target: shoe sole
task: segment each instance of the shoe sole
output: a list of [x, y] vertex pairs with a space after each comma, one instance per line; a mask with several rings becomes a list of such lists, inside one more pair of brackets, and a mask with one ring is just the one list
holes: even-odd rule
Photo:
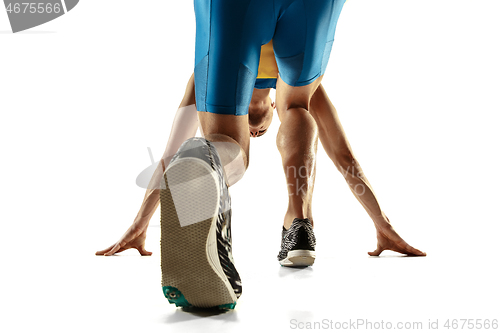
[[169, 165], [164, 175], [165, 186], [160, 190], [161, 212], [161, 264], [163, 293], [170, 303], [182, 307], [204, 307], [234, 308], [237, 298], [221, 266], [218, 256], [216, 230], [220, 196], [217, 176], [207, 163], [199, 159], [187, 157], [180, 159]]
[[293, 250], [289, 251], [286, 258], [278, 262], [283, 266], [290, 267], [297, 267], [312, 266], [315, 260], [315, 251], [307, 250]]

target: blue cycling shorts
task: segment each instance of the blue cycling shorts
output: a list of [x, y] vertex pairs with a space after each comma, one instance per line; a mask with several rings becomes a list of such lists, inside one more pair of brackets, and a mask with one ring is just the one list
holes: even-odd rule
[[287, 84], [293, 86], [303, 86], [311, 83], [324, 74], [330, 55], [335, 34], [337, 22], [345, 0], [194, 0], [196, 19], [195, 80], [195, 92], [198, 111], [205, 111], [219, 114], [242, 115], [248, 114], [248, 107], [250, 103], [259, 65], [261, 46], [272, 40], [280, 77]]

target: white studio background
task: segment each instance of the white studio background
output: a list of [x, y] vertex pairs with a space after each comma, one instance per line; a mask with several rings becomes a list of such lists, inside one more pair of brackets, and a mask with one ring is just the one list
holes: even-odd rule
[[[108, 257], [93, 266], [93, 253], [114, 243], [134, 220], [145, 191], [135, 185], [135, 177], [150, 164], [147, 147], [151, 147], [155, 160], [163, 153], [173, 117], [193, 68], [195, 23], [192, 1], [83, 1], [68, 14], [41, 26], [12, 35], [6, 13], [0, 10], [1, 204], [3, 264], [0, 287], [3, 301], [13, 313], [6, 315], [14, 324], [39, 326], [47, 316], [75, 309], [82, 321], [107, 325], [104, 314], [113, 306], [113, 299], [92, 294], [93, 286], [116, 281], [106, 268]], [[402, 275], [394, 279], [395, 290], [387, 290], [387, 298], [394, 298], [403, 317], [436, 318], [490, 318], [499, 311], [498, 264], [496, 255], [499, 233], [498, 196], [500, 159], [498, 155], [500, 99], [499, 1], [493, 0], [350, 0], [343, 8], [330, 61], [323, 83], [338, 111], [349, 140], [388, 217], [403, 238], [429, 255], [401, 264]], [[250, 167], [244, 179], [232, 189], [234, 255], [251, 282], [261, 266], [276, 265], [282, 219], [287, 203], [285, 182], [275, 141], [279, 125], [277, 116], [267, 135], [251, 141]], [[315, 273], [330, 276], [348, 274], [350, 260], [361, 266], [376, 244], [374, 226], [320, 146], [313, 204], [319, 255], [348, 265], [321, 268]], [[122, 258], [138, 265], [134, 269], [138, 279], [145, 278], [139, 271], [155, 258], [139, 258], [132, 252]], [[374, 273], [367, 270], [365, 275], [342, 281], [369, 285]], [[355, 294], [356, 302], [346, 304], [344, 309], [365, 308], [363, 294]], [[422, 283], [405, 285], [404, 272], [420, 275]], [[150, 237], [147, 248], [159, 255], [157, 239]], [[313, 308], [330, 307], [342, 311], [343, 305], [326, 302]], [[131, 304], [140, 315], [146, 313], [148, 304]], [[406, 299], [407, 290], [416, 290], [413, 296], [426, 292], [424, 298]], [[20, 311], [33, 311], [33, 320], [15, 315]], [[386, 265], [388, 261], [373, 259], [369, 265]], [[151, 228], [158, 228], [158, 213], [151, 222]], [[410, 268], [409, 262], [426, 267], [419, 270]], [[355, 314], [340, 313], [342, 318], [355, 318]], [[158, 284], [159, 276], [146, 277]], [[355, 291], [359, 285], [344, 286]], [[152, 287], [162, 297], [158, 285]]]

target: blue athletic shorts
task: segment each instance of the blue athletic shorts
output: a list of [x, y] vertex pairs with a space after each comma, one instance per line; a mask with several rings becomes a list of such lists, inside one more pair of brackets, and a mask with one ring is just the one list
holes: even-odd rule
[[269, 88], [276, 89], [276, 87], [277, 79], [270, 78], [266, 79], [263, 79], [257, 78], [255, 83], [254, 88], [259, 89], [267, 89]]
[[261, 46], [273, 39], [273, 45], [279, 72], [284, 82], [292, 86], [301, 86], [308, 85], [324, 74], [330, 55], [338, 19], [345, 0], [194, 0], [196, 19], [195, 80], [195, 92], [198, 111], [206, 111], [219, 114], [247, 115], [258, 70]]

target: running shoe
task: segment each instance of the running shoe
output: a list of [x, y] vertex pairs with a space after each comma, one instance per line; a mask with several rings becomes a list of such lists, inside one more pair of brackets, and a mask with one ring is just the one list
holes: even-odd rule
[[281, 250], [278, 255], [278, 259], [281, 265], [284, 266], [300, 267], [313, 265], [315, 258], [315, 249], [316, 241], [311, 223], [308, 218], [304, 219], [295, 218], [292, 223], [291, 227], [287, 230], [283, 227], [282, 232]]
[[170, 303], [180, 307], [191, 307], [233, 309], [242, 291], [241, 279], [235, 267], [232, 255], [231, 226], [231, 206], [230, 197], [219, 155], [211, 142], [202, 138], [192, 138], [184, 142], [172, 159], [164, 174], [164, 186], [160, 189], [161, 211], [161, 264], [163, 293]]

